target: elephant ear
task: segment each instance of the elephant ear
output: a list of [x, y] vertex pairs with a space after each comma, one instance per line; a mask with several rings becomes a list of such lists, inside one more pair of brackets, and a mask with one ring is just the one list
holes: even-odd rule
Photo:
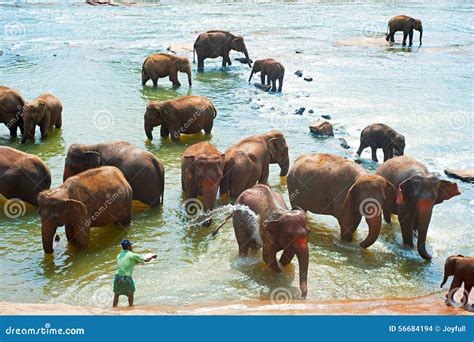
[[73, 225], [81, 225], [81, 226], [86, 223], [87, 210], [85, 205], [83, 202], [76, 200], [72, 199], [68, 199], [66, 204], [67, 216], [69, 217], [70, 221]]
[[280, 233], [280, 224], [278, 220], [266, 220], [263, 225], [264, 229], [263, 230], [263, 234], [266, 240], [275, 244], [276, 246], [276, 243], [279, 237]]
[[352, 215], [356, 207], [354, 202], [355, 200], [355, 196], [356, 186], [357, 185], [353, 184], [348, 191], [344, 200], [342, 208], [343, 208], [343, 213]]
[[402, 205], [406, 203], [408, 199], [409, 187], [412, 181], [412, 178], [409, 178], [401, 183], [399, 186], [397, 193], [396, 200], [396, 204], [398, 205]]
[[385, 194], [386, 198], [385, 200], [385, 204], [387, 207], [391, 207], [397, 200], [397, 190], [393, 184], [388, 181], [386, 181]]
[[458, 188], [458, 187], [457, 183], [443, 180], [441, 180], [438, 189], [438, 195], [437, 199], [434, 204], [438, 204], [444, 202], [442, 201], [448, 200], [453, 197], [461, 194]]
[[101, 160], [100, 155], [98, 152], [92, 151], [88, 151], [83, 154], [83, 161], [86, 168], [87, 169], [89, 169], [96, 168], [101, 166]]

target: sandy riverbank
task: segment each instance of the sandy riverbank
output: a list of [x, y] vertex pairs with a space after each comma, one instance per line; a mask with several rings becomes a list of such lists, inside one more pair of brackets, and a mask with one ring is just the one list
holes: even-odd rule
[[295, 301], [289, 304], [274, 304], [269, 301], [250, 301], [200, 304], [176, 307], [166, 306], [139, 306], [131, 308], [126, 307], [116, 308], [99, 308], [72, 306], [65, 304], [38, 304], [16, 303], [0, 303], [0, 315], [7, 315], [359, 315], [398, 315], [402, 314], [411, 315], [473, 315], [473, 313], [458, 308], [448, 307], [444, 304], [444, 291], [428, 295], [412, 298], [390, 298], [367, 300], [339, 301], [335, 302], [315, 301]]

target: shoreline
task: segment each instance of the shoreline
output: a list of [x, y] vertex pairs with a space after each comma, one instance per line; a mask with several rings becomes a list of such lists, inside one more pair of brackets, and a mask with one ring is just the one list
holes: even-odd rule
[[441, 291], [422, 296], [410, 298], [382, 298], [365, 300], [345, 300], [332, 302], [328, 301], [296, 301], [292, 303], [284, 304], [273, 303], [268, 300], [229, 302], [222, 302], [176, 306], [145, 306], [109, 308], [74, 306], [66, 304], [51, 304], [17, 303], [0, 302], [0, 315], [124, 315], [473, 315], [473, 313], [461, 308], [447, 307], [444, 302], [445, 291]]

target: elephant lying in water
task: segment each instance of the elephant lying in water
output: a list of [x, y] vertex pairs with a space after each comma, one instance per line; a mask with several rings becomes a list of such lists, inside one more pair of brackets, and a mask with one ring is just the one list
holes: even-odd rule
[[130, 143], [123, 141], [115, 142], [95, 144], [74, 144], [70, 146], [66, 159], [63, 177], [64, 182], [70, 177], [89, 169], [96, 168], [107, 165], [117, 167], [123, 173], [133, 190], [133, 199], [140, 201], [150, 206], [157, 207], [163, 203], [164, 185], [164, 166], [161, 160], [151, 153], [140, 149]]
[[24, 131], [23, 126], [23, 120], [21, 116], [25, 102], [21, 94], [17, 91], [13, 89], [6, 87], [0, 86], [0, 123], [4, 123], [10, 131], [10, 136], [14, 139], [17, 135], [17, 131], [19, 127], [21, 133], [25, 132]]
[[204, 199], [204, 209], [209, 210], [213, 209], [215, 204], [218, 190], [220, 182], [223, 176], [223, 172], [225, 161], [225, 156], [218, 151], [214, 146], [207, 142], [201, 142], [188, 147], [184, 152], [181, 161], [181, 181], [185, 199], [195, 198], [199, 195], [203, 195]]
[[392, 184], [380, 176], [370, 175], [360, 166], [354, 162], [335, 155], [327, 154], [306, 154], [299, 157], [295, 162], [288, 175], [288, 189], [291, 205], [296, 206], [314, 213], [333, 216], [337, 219], [341, 229], [341, 238], [350, 243], [353, 238], [353, 234], [359, 225], [363, 215], [369, 227], [369, 233], [365, 240], [360, 243], [362, 247], [367, 248], [377, 241], [381, 228], [382, 206], [386, 203], [390, 203], [395, 200], [395, 189]]
[[25, 131], [21, 141], [23, 144], [28, 140], [35, 140], [35, 126], [40, 125], [41, 137], [42, 139], [46, 138], [48, 132], [53, 126], [59, 129], [62, 125], [62, 113], [63, 107], [61, 101], [55, 96], [51, 94], [43, 94], [33, 100], [26, 103], [23, 110], [23, 118]]
[[65, 225], [67, 241], [74, 243], [79, 249], [87, 248], [89, 241], [90, 227], [97, 227], [106, 226], [117, 222], [123, 225], [129, 225], [131, 221], [132, 197], [132, 189], [120, 170], [110, 165], [85, 171], [75, 176], [69, 177], [59, 188], [43, 191], [38, 195], [39, 211], [42, 224], [42, 240], [45, 253], [53, 253], [53, 238], [59, 226]]
[[391, 221], [391, 214], [397, 214], [401, 227], [404, 244], [409, 247], [413, 247], [413, 234], [414, 230], [418, 230], [418, 237], [417, 246], [420, 256], [425, 259], [430, 260], [431, 256], [426, 250], [426, 243], [427, 233], [434, 205], [438, 204], [455, 196], [460, 195], [457, 184], [449, 181], [441, 180], [434, 174], [429, 172], [427, 168], [421, 163], [407, 156], [399, 156], [385, 162], [377, 169], [376, 174], [383, 177], [394, 185], [397, 190], [397, 196], [391, 201], [386, 203], [383, 209], [385, 219], [389, 224]]
[[0, 146], [0, 194], [6, 197], [7, 199], [18, 198], [32, 205], [38, 206], [37, 197], [41, 191], [49, 189], [51, 184], [51, 175], [48, 167], [39, 157], [8, 147]]
[[251, 213], [243, 209], [237, 209], [233, 215], [233, 224], [236, 237], [239, 247], [239, 256], [247, 256], [249, 247], [257, 249], [263, 247], [263, 258], [268, 267], [279, 274], [281, 271], [276, 258], [279, 251], [283, 250], [280, 260], [281, 265], [287, 266], [296, 255], [298, 259], [299, 269], [299, 279], [302, 299], [307, 297], [307, 278], [309, 259], [307, 240], [310, 230], [306, 222], [306, 216], [303, 210], [296, 208], [289, 211], [281, 194], [272, 191], [267, 185], [259, 184], [244, 191], [237, 199], [236, 204], [247, 206], [251, 211], [257, 215], [258, 221], [253, 222]]
[[279, 164], [281, 169], [280, 176], [286, 176], [289, 166], [289, 162], [288, 147], [284, 135], [278, 131], [272, 131], [267, 133], [251, 136], [228, 148], [225, 152], [225, 160], [224, 176], [221, 182], [220, 189], [220, 194], [225, 194], [229, 193], [232, 200], [238, 197], [243, 191], [252, 187], [258, 182], [265, 183], [268, 181], [270, 164]]
[[176, 142], [180, 140], [181, 133], [190, 134], [198, 133], [203, 129], [206, 134], [210, 134], [213, 126], [213, 121], [217, 114], [216, 109], [212, 103], [207, 97], [195, 96], [185, 96], [176, 99], [172, 99], [160, 102], [153, 101], [149, 102], [146, 110], [144, 120], [145, 132], [149, 140], [153, 139], [152, 131], [155, 126], [161, 126], [160, 136], [165, 138], [171, 135], [171, 139]]
[[459, 289], [464, 282], [464, 291], [462, 303], [463, 303], [465, 307], [468, 305], [468, 301], [471, 290], [474, 285], [474, 257], [466, 257], [462, 255], [448, 257], [445, 263], [443, 280], [440, 287], [442, 288], [450, 276], [454, 276], [453, 280], [451, 284], [449, 292], [447, 296], [448, 304], [452, 305], [454, 302], [454, 295], [457, 289]]
[[228, 53], [232, 50], [243, 52], [248, 62], [249, 67], [251, 67], [250, 59], [248, 53], [243, 37], [234, 35], [226, 31], [213, 30], [202, 33], [198, 36], [194, 44], [193, 51], [193, 62], [195, 62], [195, 52], [198, 56], [198, 70], [202, 71], [204, 67], [204, 60], [207, 58], [214, 58], [223, 57], [222, 66], [233, 65]]
[[144, 86], [148, 80], [152, 80], [154, 87], [157, 87], [158, 79], [169, 76], [169, 80], [173, 83], [174, 86], [179, 86], [181, 85], [178, 79], [178, 71], [187, 74], [189, 86], [192, 86], [191, 75], [191, 70], [189, 61], [187, 57], [181, 57], [170, 54], [160, 53], [159, 54], [149, 55], [145, 60], [142, 67], [142, 85]]

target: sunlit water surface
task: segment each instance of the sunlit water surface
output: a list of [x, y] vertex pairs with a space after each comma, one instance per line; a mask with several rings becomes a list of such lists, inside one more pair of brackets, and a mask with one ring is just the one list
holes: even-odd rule
[[[221, 209], [211, 228], [197, 228], [190, 225], [182, 207], [180, 183], [180, 157], [185, 148], [206, 139], [222, 151], [246, 136], [275, 129], [283, 130], [289, 146], [291, 160], [306, 152], [328, 152], [351, 158], [357, 148], [360, 130], [370, 123], [383, 122], [406, 134], [408, 155], [415, 156], [440, 176], [447, 167], [474, 168], [472, 143], [473, 39], [472, 18], [474, 7], [471, 1], [442, 2], [414, 1], [408, 3], [388, 1], [336, 2], [319, 1], [319, 4], [280, 3], [276, 4], [179, 4], [142, 7], [97, 7], [75, 4], [0, 6], [0, 22], [4, 35], [0, 41], [0, 84], [21, 90], [27, 100], [45, 92], [55, 93], [64, 104], [63, 128], [43, 142], [24, 146], [9, 140], [7, 128], [0, 126], [0, 143], [38, 155], [50, 165], [54, 187], [61, 184], [63, 165], [67, 149], [70, 144], [126, 140], [157, 155], [166, 166], [166, 186], [163, 210], [152, 210], [138, 203], [134, 205], [132, 225], [127, 229], [117, 226], [93, 229], [89, 251], [78, 255], [66, 242], [64, 227], [58, 230], [61, 240], [53, 256], [46, 256], [41, 248], [40, 221], [35, 208], [29, 206], [23, 216], [11, 220], [0, 210], [0, 266], [2, 275], [0, 301], [27, 302], [62, 302], [79, 305], [110, 306], [115, 261], [121, 239], [126, 238], [136, 242], [136, 252], [157, 252], [158, 260], [136, 269], [134, 275], [137, 286], [136, 303], [142, 305], [181, 304], [267, 298], [272, 289], [286, 286], [296, 298], [299, 292], [296, 260], [279, 276], [265, 270], [259, 253], [240, 260], [231, 222], [227, 223], [215, 237], [209, 235], [227, 213]], [[357, 245], [367, 235], [367, 225], [361, 224], [351, 245], [339, 240], [339, 226], [334, 218], [309, 214], [310, 234], [309, 300], [369, 298], [392, 296], [408, 297], [429, 293], [439, 288], [445, 259], [449, 254], [473, 254], [474, 193], [471, 185], [460, 183], [463, 194], [435, 208], [429, 232], [428, 247], [434, 257], [430, 263], [422, 260], [415, 251], [402, 249], [400, 228], [396, 221], [391, 225], [384, 224], [379, 240], [366, 251]], [[286, 76], [282, 94], [263, 93], [248, 83], [249, 67], [236, 61], [223, 71], [220, 66], [221, 60], [206, 60], [206, 72], [193, 75], [193, 88], [187, 87], [185, 74], [180, 76], [183, 87], [174, 90], [168, 80], [161, 80], [157, 89], [141, 86], [140, 66], [147, 55], [164, 50], [170, 45], [191, 45], [199, 31], [224, 29], [244, 36], [251, 58], [276, 58], [286, 66]], [[147, 101], [168, 99], [190, 94], [209, 96], [219, 110], [212, 135], [185, 137], [177, 144], [157, 139], [147, 142], [143, 128], [143, 116]], [[422, 18], [424, 25], [424, 46], [405, 49], [398, 45], [389, 47], [384, 38], [387, 19], [402, 13]], [[321, 140], [310, 135], [307, 125], [322, 114], [330, 114], [337, 134], [334, 139]], [[280, 179], [278, 167], [272, 166], [269, 184], [288, 200], [285, 180]], [[366, 149], [363, 166], [372, 172], [377, 166]], [[315, 80], [308, 83], [293, 74], [298, 69]], [[338, 138], [345, 138], [351, 147], [348, 151], [340, 148]], [[292, 114], [300, 107], [307, 108], [302, 116]]]

